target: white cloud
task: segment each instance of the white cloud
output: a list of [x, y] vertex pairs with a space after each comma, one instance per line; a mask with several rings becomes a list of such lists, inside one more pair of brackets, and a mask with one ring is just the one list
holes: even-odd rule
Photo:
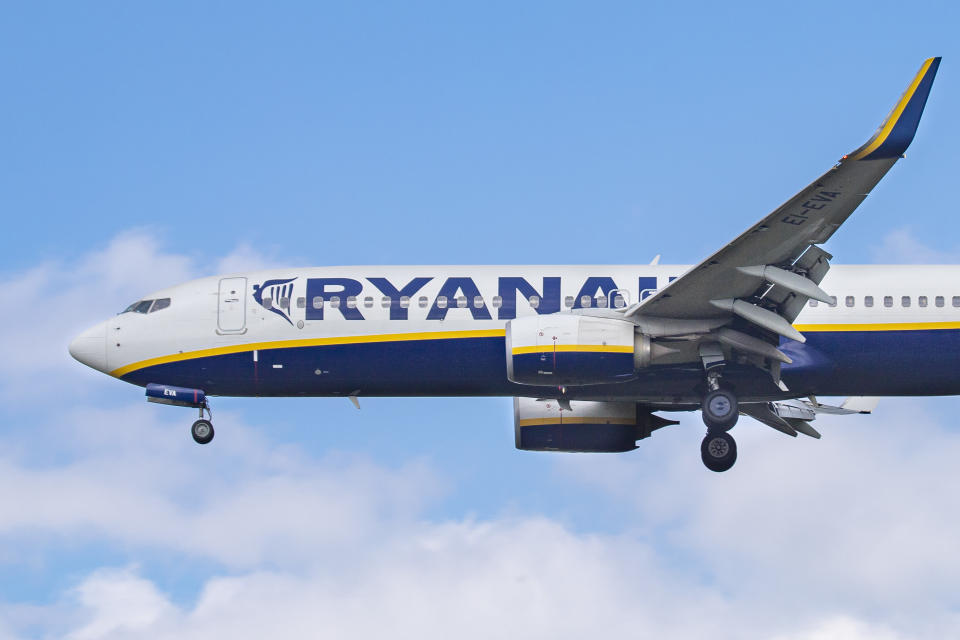
[[10, 396], [35, 395], [50, 385], [50, 376], [56, 373], [78, 378], [82, 374], [95, 376], [72, 361], [67, 351], [70, 340], [88, 327], [117, 313], [128, 304], [153, 291], [205, 275], [230, 271], [265, 268], [276, 264], [277, 260], [243, 244], [224, 258], [213, 261], [164, 249], [156, 234], [146, 229], [136, 229], [123, 232], [113, 237], [105, 247], [68, 262], [49, 262], [22, 272], [0, 274], [0, 289], [13, 304], [12, 312], [4, 314], [0, 328], [0, 381], [4, 393]]
[[[526, 513], [480, 519], [458, 516], [436, 519], [424, 515], [447, 481], [416, 460], [388, 468], [348, 454], [313, 457], [290, 447], [278, 447], [225, 413], [232, 430], [210, 447], [196, 447], [148, 407], [75, 411], [48, 435], [73, 456], [55, 463], [34, 464], [0, 440], [0, 504], [18, 506], [0, 510], [0, 541], [6, 547], [54, 546], [94, 539], [143, 558], [155, 552], [218, 567], [206, 572], [201, 592], [192, 602], [175, 602], [148, 576], [132, 568], [93, 571], [61, 602], [49, 604], [48, 617], [78, 638], [249, 638], [270, 636], [367, 637], [492, 637], [568, 638], [596, 635], [789, 639], [941, 637], [956, 624], [955, 577], [960, 571], [954, 540], [960, 525], [954, 461], [960, 453], [960, 434], [938, 425], [920, 401], [886, 402], [879, 416], [825, 419], [823, 441], [789, 439], [747, 420], [736, 428], [742, 456], [733, 472], [718, 475], [702, 470], [696, 452], [699, 436], [686, 424], [658, 433], [636, 453], [622, 456], [558, 456], [558, 492], [577, 484], [597, 501], [611, 500], [627, 519], [619, 531], [580, 531], [549, 517]], [[117, 434], [101, 427], [113, 422], [137, 427]]]
[[943, 250], [934, 248], [925, 244], [907, 226], [892, 231], [885, 235], [881, 244], [872, 250], [873, 258], [875, 262], [886, 264], [955, 264], [960, 262], [960, 250]]
[[92, 614], [87, 624], [67, 635], [70, 640], [93, 640], [110, 636], [140, 634], [175, 614], [175, 609], [151, 582], [136, 575], [132, 569], [119, 570], [99, 570], [81, 583], [75, 590], [75, 595], [81, 605]]
[[[822, 419], [823, 441], [787, 438], [747, 420], [736, 428], [741, 460], [732, 472], [718, 475], [702, 470], [697, 452], [701, 427], [694, 416], [642, 443], [640, 451], [622, 456], [556, 456], [557, 492], [573, 489], [585, 502], [564, 505], [589, 517], [596, 502], [613, 504], [622, 521], [613, 528], [577, 527], [545, 514], [515, 512], [476, 520], [456, 510], [444, 517], [428, 517], [430, 505], [457, 487], [422, 460], [401, 459], [387, 467], [347, 452], [313, 457], [295, 447], [275, 445], [260, 429], [244, 425], [241, 417], [218, 410], [218, 420], [231, 425], [211, 447], [196, 447], [185, 434], [184, 413], [145, 405], [104, 409], [69, 402], [62, 396], [35, 411], [14, 404], [0, 437], [0, 561], [15, 566], [26, 556], [97, 544], [146, 567], [157, 555], [200, 569], [202, 590], [187, 603], [164, 592], [159, 578], [133, 566], [95, 569], [48, 603], [0, 603], [0, 639], [36, 635], [82, 639], [300, 636], [428, 638], [638, 636], [795, 639], [945, 637], [960, 624], [954, 577], [960, 575], [958, 475], [960, 434], [941, 424], [924, 401], [885, 401], [876, 416]], [[164, 251], [148, 232], [118, 235], [106, 248], [70, 264], [49, 264], [4, 278], [3, 285], [26, 308], [68, 309], [74, 313], [8, 315], [1, 336], [0, 395], [15, 396], [23, 382], [57, 379], [71, 363], [65, 349], [72, 332], [150, 290], [203, 273], [200, 259]], [[210, 268], [216, 271], [259, 267], [271, 261], [243, 246]]]
[[718, 476], [699, 469], [695, 448], [700, 434], [674, 432], [659, 443], [650, 441], [640, 460], [583, 458], [566, 460], [566, 472], [620, 499], [642, 532], [661, 542], [660, 550], [683, 554], [715, 582], [719, 590], [761, 600], [767, 607], [807, 611], [827, 611], [841, 602], [840, 611], [857, 611], [891, 623], [905, 609], [922, 630], [924, 614], [936, 619], [958, 603], [951, 586], [960, 572], [960, 552], [952, 541], [960, 527], [960, 501], [954, 489], [960, 477], [954, 461], [960, 456], [960, 433], [944, 427], [925, 408], [930, 401], [886, 400], [874, 416], [822, 417], [816, 426], [825, 434], [822, 440], [788, 438], [745, 418], [734, 430], [739, 446], [739, 461], [732, 472]]
[[273, 255], [266, 255], [248, 244], [241, 244], [227, 255], [217, 261], [214, 273], [221, 274], [227, 274], [253, 271], [286, 266], [290, 266], [288, 261], [279, 259]]
[[313, 550], [332, 547], [373, 535], [380, 526], [398, 526], [426, 500], [436, 496], [438, 483], [422, 463], [407, 460], [395, 470], [385, 469], [353, 456], [331, 454], [322, 460], [309, 460], [273, 447], [257, 433], [243, 426], [240, 418], [220, 411], [221, 420], [231, 425], [228, 436], [217, 439], [217, 449], [199, 448], [188, 438], [184, 424], [159, 421], [156, 407], [145, 404], [117, 410], [81, 410], [57, 417], [44, 434], [55, 441], [65, 441], [71, 461], [54, 467], [25, 464], [9, 455], [0, 459], [0, 504], [17, 504], [19, 508], [0, 512], [0, 536], [41, 536], [75, 540], [106, 540], [119, 544], [167, 550], [214, 560], [227, 567], [302, 566]]
[[810, 628], [799, 632], [776, 636], [775, 640], [899, 640], [913, 637], [909, 635], [902, 635], [882, 625], [876, 625], [862, 620], [840, 615], [820, 621]]

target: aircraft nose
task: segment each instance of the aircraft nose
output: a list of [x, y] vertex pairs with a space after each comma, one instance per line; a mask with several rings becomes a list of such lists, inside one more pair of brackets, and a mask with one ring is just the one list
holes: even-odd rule
[[107, 368], [106, 349], [106, 329], [107, 321], [98, 324], [88, 329], [75, 338], [69, 345], [69, 352], [73, 358], [86, 365], [99, 371], [106, 372]]

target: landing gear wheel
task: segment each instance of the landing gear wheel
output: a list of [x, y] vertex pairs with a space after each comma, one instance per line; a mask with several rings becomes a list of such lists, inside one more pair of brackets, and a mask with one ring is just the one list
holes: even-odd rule
[[704, 465], [713, 472], [722, 472], [731, 468], [736, 461], [737, 455], [736, 442], [730, 434], [724, 431], [708, 431], [701, 444], [701, 454]]
[[199, 444], [208, 444], [214, 437], [214, 431], [212, 423], [208, 420], [200, 419], [195, 421], [191, 427], [191, 434], [194, 440]]
[[705, 396], [702, 402], [702, 419], [709, 430], [721, 430], [725, 431], [733, 427], [736, 423], [739, 415], [738, 402], [736, 396], [727, 389], [716, 389]]

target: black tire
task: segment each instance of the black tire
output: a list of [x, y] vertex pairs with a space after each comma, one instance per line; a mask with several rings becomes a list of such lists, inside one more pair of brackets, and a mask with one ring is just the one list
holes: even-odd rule
[[214, 436], [214, 431], [212, 423], [210, 421], [203, 419], [195, 421], [191, 427], [191, 434], [194, 440], [199, 444], [207, 444], [213, 440]]
[[728, 430], [736, 424], [739, 416], [738, 401], [735, 394], [728, 390], [719, 389], [709, 392], [703, 399], [701, 408], [703, 421], [709, 430]]
[[701, 444], [701, 454], [704, 465], [710, 470], [716, 472], [728, 471], [734, 464], [737, 458], [736, 442], [730, 434], [724, 431], [708, 431]]

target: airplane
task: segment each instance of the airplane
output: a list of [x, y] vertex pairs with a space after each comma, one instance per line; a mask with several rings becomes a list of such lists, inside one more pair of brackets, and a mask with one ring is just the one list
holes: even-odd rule
[[[832, 255], [821, 248], [913, 142], [941, 57], [927, 59], [889, 115], [866, 143], [843, 157], [823, 175], [699, 264], [691, 266], [646, 265], [620, 266], [345, 266], [267, 270], [207, 277], [154, 292], [74, 338], [68, 349], [84, 365], [145, 389], [147, 400], [200, 410], [190, 432], [197, 443], [207, 444], [214, 438], [210, 396], [340, 396], [355, 402], [363, 396], [512, 396], [516, 447], [526, 451], [625, 452], [662, 427], [679, 423], [657, 413], [700, 410], [707, 430], [700, 447], [703, 464], [714, 472], [732, 468], [738, 452], [730, 430], [743, 414], [790, 436], [821, 437], [811, 423], [818, 414], [870, 413], [880, 396], [960, 394], [956, 355], [960, 346], [960, 266], [831, 266]], [[841, 405], [822, 404], [817, 396], [849, 396]]]

